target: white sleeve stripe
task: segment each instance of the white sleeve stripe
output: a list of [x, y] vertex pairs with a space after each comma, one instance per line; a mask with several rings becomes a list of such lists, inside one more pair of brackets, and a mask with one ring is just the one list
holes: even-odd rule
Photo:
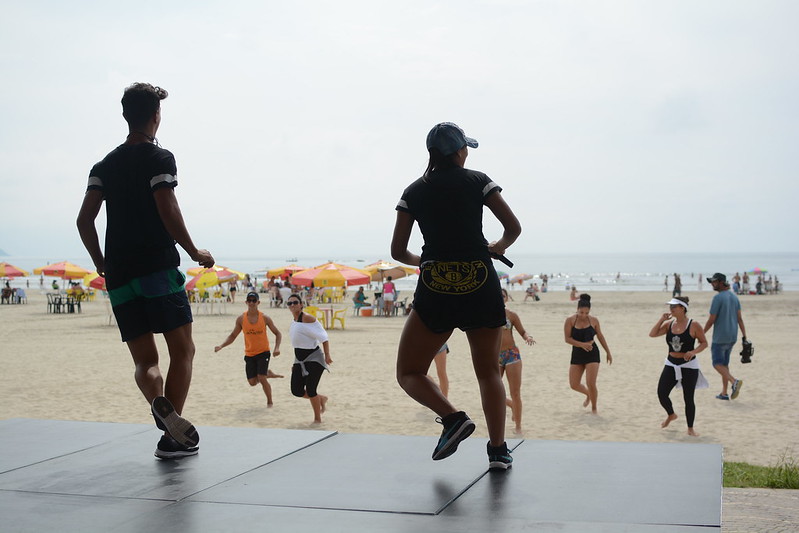
[[406, 209], [408, 209], [407, 203], [402, 199], [400, 199], [397, 205], [399, 207]]
[[150, 186], [151, 188], [155, 186], [160, 183], [172, 183], [176, 181], [176, 177], [169, 174], [162, 174], [153, 177], [150, 181]]
[[98, 177], [94, 176], [90, 176], [88, 180], [88, 184], [87, 187], [95, 186], [98, 187], [102, 188], [103, 184], [102, 180]]
[[491, 180], [484, 188], [481, 195], [485, 196], [493, 189], [499, 186]]

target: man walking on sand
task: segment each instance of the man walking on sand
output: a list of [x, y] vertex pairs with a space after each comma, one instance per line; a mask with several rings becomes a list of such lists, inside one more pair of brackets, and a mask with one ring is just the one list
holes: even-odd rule
[[[240, 332], [244, 331], [245, 351], [245, 369], [247, 380], [251, 387], [261, 383], [267, 399], [267, 407], [273, 407], [272, 391], [267, 377], [284, 377], [269, 372], [269, 364], [272, 353], [276, 357], [280, 355], [281, 333], [276, 327], [272, 319], [259, 311], [259, 295], [255, 292], [249, 292], [246, 297], [247, 311], [237, 318], [233, 330], [221, 345], [215, 346], [214, 351], [217, 352], [234, 342]], [[275, 337], [275, 345], [274, 352], [270, 352], [270, 346], [266, 330], [267, 326]]]
[[[713, 332], [711, 350], [713, 368], [721, 375], [722, 383], [722, 391], [716, 398], [722, 400], [737, 399], [744, 380], [739, 380], [732, 376], [729, 370], [730, 355], [737, 340], [737, 332], [740, 327], [744, 342], [746, 339], [746, 332], [741, 313], [741, 306], [738, 298], [731, 290], [724, 274], [716, 273], [707, 280], [717, 293], [712, 300], [708, 319], [704, 327], [705, 334], [713, 326]], [[731, 384], [731, 394], [728, 395], [728, 384]]]
[[[194, 261], [207, 268], [214, 266], [214, 259], [208, 251], [195, 246], [186, 227], [174, 191], [177, 184], [177, 170], [173, 154], [160, 147], [155, 136], [161, 122], [160, 101], [169, 96], [166, 90], [145, 83], [135, 83], [125, 89], [122, 100], [123, 114], [129, 129], [126, 140], [91, 169], [87, 188], [77, 220], [79, 234], [99, 274], [105, 276], [110, 300], [123, 342], [127, 344], [135, 365], [135, 381], [149, 404], [157, 426], [164, 431], [155, 451], [156, 458], [173, 459], [198, 454], [199, 436], [194, 426], [181, 416], [190, 385], [195, 348], [192, 337], [192, 314], [184, 287], [185, 277], [177, 268], [181, 261], [174, 243], [179, 244]], [[166, 380], [162, 377], [154, 333], [164, 334], [170, 359]], [[106, 204], [107, 221], [104, 253], [100, 245], [95, 223], [104, 200]]]

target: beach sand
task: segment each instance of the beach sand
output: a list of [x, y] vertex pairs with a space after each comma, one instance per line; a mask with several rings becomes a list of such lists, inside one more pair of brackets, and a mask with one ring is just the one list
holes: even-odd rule
[[[514, 290], [515, 301], [509, 304], [538, 342], [533, 347], [521, 346], [523, 365], [524, 437], [528, 439], [704, 443], [723, 444], [725, 460], [771, 465], [787, 452], [794, 457], [799, 453], [799, 423], [793, 386], [799, 376], [789, 346], [799, 315], [799, 293], [741, 297], [748, 335], [756, 349], [752, 364], [740, 364], [740, 339], [734, 350], [730, 370], [745, 383], [737, 401], [717, 401], [721, 380], [710, 364], [710, 349], [700, 354], [700, 361], [711, 388], [697, 391], [696, 439], [686, 435], [681, 391], [671, 392], [678, 419], [664, 430], [659, 426], [665, 415], [657, 400], [656, 387], [666, 353], [665, 338], [650, 339], [648, 332], [667, 307], [670, 292], [593, 292], [593, 314], [599, 318], [615, 362], [600, 367], [598, 417], [582, 407], [584, 397], [568, 388], [569, 348], [563, 341], [563, 320], [577, 308], [565, 291], [543, 294], [541, 301], [522, 303], [523, 293]], [[184, 414], [199, 426], [233, 426], [335, 430], [339, 432], [438, 436], [441, 427], [434, 422], [435, 414], [415, 403], [397, 385], [394, 375], [396, 348], [405, 317], [354, 317], [348, 312], [345, 329], [330, 330], [332, 372], [323, 376], [319, 391], [331, 397], [321, 425], [313, 425], [309, 401], [291, 396], [288, 379], [294, 354], [288, 338], [289, 311], [260, 306], [285, 334], [281, 356], [272, 359], [271, 369], [287, 377], [271, 380], [275, 405], [268, 409], [261, 387], [249, 387], [244, 376], [243, 338], [216, 354], [212, 348], [223, 341], [246, 306], [241, 302], [227, 305], [226, 315], [197, 314], [193, 327], [196, 352], [193, 383]], [[115, 326], [109, 326], [107, 299], [84, 303], [80, 314], [47, 315], [45, 295], [30, 288], [27, 305], [0, 305], [2, 357], [0, 418], [32, 418], [137, 423], [153, 423], [148, 408], [133, 380], [133, 364]], [[487, 437], [465, 334], [456, 330], [449, 342], [450, 399], [477, 422], [476, 437]], [[705, 324], [712, 291], [692, 291], [690, 316]], [[166, 346], [159, 336], [159, 348], [166, 368]], [[507, 438], [515, 436], [508, 410]]]

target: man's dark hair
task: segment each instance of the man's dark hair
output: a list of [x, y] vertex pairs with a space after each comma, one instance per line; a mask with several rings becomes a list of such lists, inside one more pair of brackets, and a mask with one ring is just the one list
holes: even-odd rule
[[160, 108], [160, 101], [168, 97], [168, 92], [162, 88], [146, 83], [139, 82], [131, 85], [126, 88], [121, 101], [123, 109], [123, 116], [130, 126], [134, 128], [139, 128], [144, 126]]

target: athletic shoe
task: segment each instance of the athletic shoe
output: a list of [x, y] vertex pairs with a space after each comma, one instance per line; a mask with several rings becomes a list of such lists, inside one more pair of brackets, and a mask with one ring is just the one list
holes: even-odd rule
[[441, 423], [444, 427], [440, 438], [432, 456], [432, 460], [441, 460], [455, 453], [460, 442], [467, 438], [475, 430], [475, 423], [462, 411], [460, 411], [446, 416], [442, 418], [437, 418], [436, 422]]
[[512, 466], [513, 458], [511, 457], [511, 453], [504, 441], [500, 447], [495, 447], [491, 446], [490, 441], [487, 444], [487, 450], [489, 462], [489, 470], [506, 470]]
[[197, 446], [191, 447], [184, 446], [182, 445], [174, 439], [166, 435], [163, 435], [160, 440], [154, 453], [155, 456], [161, 459], [177, 459], [198, 454], [199, 449]]
[[723, 400], [730, 400], [730, 398], [728, 395], [722, 394], [718, 394], [717, 396], [716, 394], [716, 399]]
[[735, 380], [732, 386], [732, 393], [731, 391], [730, 399], [734, 400], [738, 397], [740, 390], [743, 384], [743, 380]]
[[168, 432], [170, 436], [183, 446], [188, 447], [192, 447], [197, 445], [199, 441], [199, 436], [194, 426], [187, 420], [178, 415], [171, 403], [164, 396], [159, 396], [154, 399], [152, 405], [152, 412], [156, 420], [156, 425], [161, 429]]

